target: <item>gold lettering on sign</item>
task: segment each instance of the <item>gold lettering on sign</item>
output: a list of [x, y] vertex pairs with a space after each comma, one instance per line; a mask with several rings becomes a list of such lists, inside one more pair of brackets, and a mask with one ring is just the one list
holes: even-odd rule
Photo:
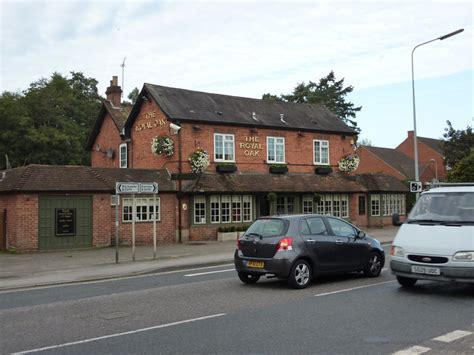
[[239, 148], [243, 150], [244, 150], [244, 155], [247, 156], [251, 157], [255, 157], [259, 156], [259, 151], [264, 149], [261, 143], [259, 143], [259, 137], [257, 136], [245, 136], [244, 138], [244, 142], [239, 143]]
[[161, 118], [157, 118], [157, 116], [156, 111], [150, 111], [152, 112], [148, 112], [144, 113], [144, 118], [149, 121], [138, 123], [135, 126], [135, 131], [137, 132], [142, 131], [146, 129], [150, 129], [162, 126], [165, 126], [167, 123], [166, 119]]

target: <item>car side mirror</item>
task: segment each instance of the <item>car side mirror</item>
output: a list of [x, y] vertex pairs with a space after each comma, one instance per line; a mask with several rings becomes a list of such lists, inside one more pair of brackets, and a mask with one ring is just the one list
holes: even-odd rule
[[358, 231], [357, 235], [356, 237], [360, 239], [364, 238], [366, 235], [367, 234], [363, 231]]
[[392, 224], [395, 226], [399, 226], [403, 223], [401, 222], [400, 221], [400, 217], [398, 213], [394, 213], [392, 216]]

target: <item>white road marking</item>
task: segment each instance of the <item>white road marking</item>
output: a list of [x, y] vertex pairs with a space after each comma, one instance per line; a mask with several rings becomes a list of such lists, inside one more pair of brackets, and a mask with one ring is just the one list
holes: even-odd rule
[[459, 330], [456, 330], [452, 332], [446, 334], [432, 339], [432, 340], [444, 342], [448, 343], [453, 341], [464, 337], [472, 334], [472, 332]]
[[392, 354], [395, 355], [412, 355], [421, 354], [430, 351], [431, 349], [426, 347], [418, 346], [413, 346], [413, 347], [399, 351], [395, 353]]
[[125, 276], [119, 276], [96, 280], [86, 281], [82, 281], [78, 280], [64, 283], [61, 284], [30, 286], [24, 288], [12, 289], [0, 291], [0, 294], [4, 294], [8, 293], [29, 291], [33, 290], [37, 290], [53, 288], [80, 285], [92, 284], [110, 282], [118, 280], [124, 280], [134, 278], [141, 278], [153, 276], [157, 276], [187, 272], [201, 270], [230, 266], [235, 264], [223, 264], [217, 265], [204, 267], [185, 269], [153, 273], [141, 274], [137, 275]]
[[390, 283], [394, 283], [396, 281], [387, 281], [383, 282], [374, 284], [360, 286], [346, 289], [335, 291], [325, 293], [317, 294], [314, 296], [317, 297], [329, 295], [345, 292], [347, 292], [359, 289], [376, 286], [379, 285]]
[[235, 271], [235, 268], [231, 268], [233, 269], [229, 269], [213, 271], [199, 273], [189, 274], [185, 274], [184, 277], [189, 277], [205, 275], [219, 273], [226, 272]]
[[94, 338], [86, 339], [78, 341], [55, 345], [46, 347], [13, 353], [12, 355], [32, 353], [61, 348], [69, 346], [87, 343], [110, 338], [119, 337], [124, 335], [128, 335], [146, 331], [164, 328], [182, 324], [194, 322], [219, 317], [225, 316], [227, 313], [220, 313], [222, 314], [217, 314], [191, 319], [169, 323], [150, 327], [119, 333], [102, 336]]

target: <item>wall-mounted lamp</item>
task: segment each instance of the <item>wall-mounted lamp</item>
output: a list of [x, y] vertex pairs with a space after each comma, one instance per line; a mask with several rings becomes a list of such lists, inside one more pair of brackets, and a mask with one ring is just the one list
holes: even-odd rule
[[258, 132], [259, 131], [255, 128], [250, 128], [250, 132], [254, 134]]
[[297, 132], [298, 137], [304, 137], [304, 134], [300, 131]]
[[181, 128], [182, 127], [178, 125], [173, 123], [170, 123], [170, 128], [173, 134], [178, 134], [178, 133]]
[[145, 95], [144, 95], [141, 97], [143, 101], [149, 101], [148, 97]]
[[201, 127], [197, 125], [193, 125], [193, 129], [196, 130], [201, 130]]

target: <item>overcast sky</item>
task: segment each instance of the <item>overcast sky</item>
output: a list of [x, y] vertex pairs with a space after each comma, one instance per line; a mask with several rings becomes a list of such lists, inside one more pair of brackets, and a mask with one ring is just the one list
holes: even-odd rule
[[410, 55], [413, 46], [461, 28], [465, 32], [443, 41], [437, 41], [418, 48], [415, 53], [415, 69], [418, 136], [441, 138], [448, 118], [458, 130], [473, 124], [473, 1], [383, 1], [150, 1], [0, 1], [1, 21], [0, 45], [1, 57], [0, 91], [21, 91], [27, 89], [30, 83], [56, 72], [66, 75], [71, 71], [79, 71], [99, 81], [99, 91], [102, 96], [113, 75], [117, 75], [122, 83], [122, 61], [126, 56], [124, 82], [125, 98], [134, 87], [142, 88], [143, 82], [202, 91], [259, 98], [265, 93], [279, 94], [291, 92], [298, 82], [318, 80], [334, 70], [336, 77], [345, 79], [345, 85], [354, 85], [354, 93], [347, 99], [364, 107], [357, 117], [363, 138], [370, 140], [373, 145], [393, 148], [399, 144], [413, 128]]

